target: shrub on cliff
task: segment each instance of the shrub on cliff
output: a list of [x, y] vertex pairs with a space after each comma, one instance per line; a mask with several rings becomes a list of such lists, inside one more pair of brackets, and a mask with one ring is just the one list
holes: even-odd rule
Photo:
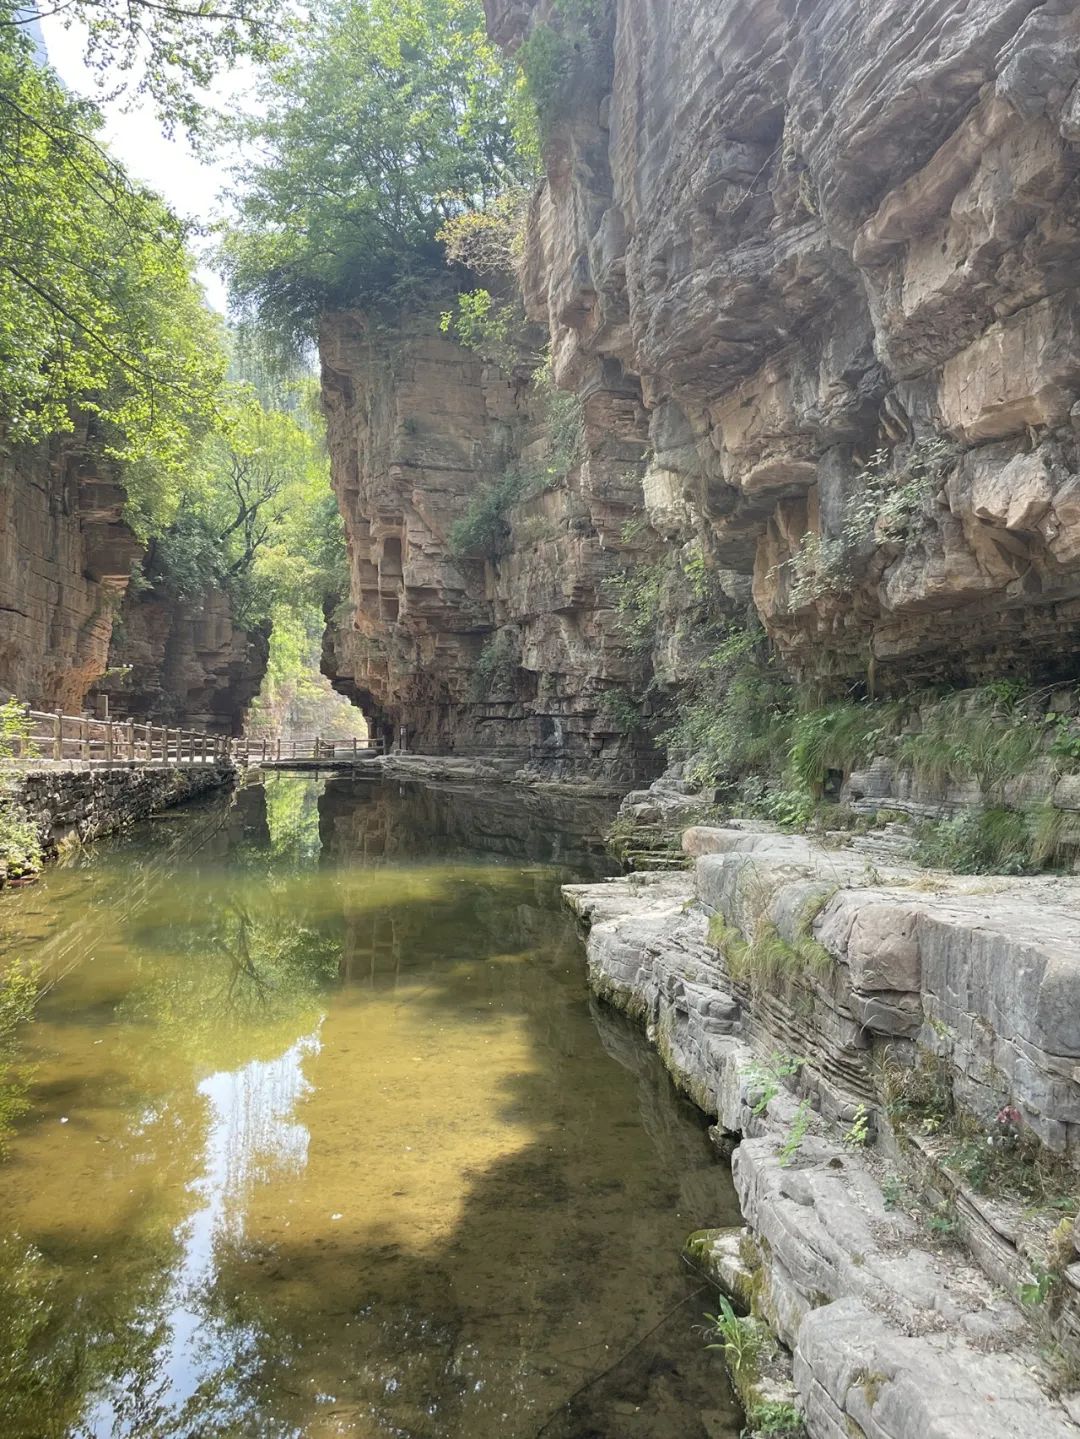
[[269, 71], [258, 116], [237, 122], [232, 133], [243, 149], [236, 173], [239, 220], [225, 237], [222, 253], [234, 300], [288, 342], [304, 345], [314, 337], [322, 311], [350, 305], [377, 307], [402, 299], [446, 271], [437, 232], [456, 214], [483, 207], [517, 177], [512, 119], [519, 100], [512, 69], [487, 40], [482, 6], [475, 0], [330, 0], [300, 33], [294, 49]]

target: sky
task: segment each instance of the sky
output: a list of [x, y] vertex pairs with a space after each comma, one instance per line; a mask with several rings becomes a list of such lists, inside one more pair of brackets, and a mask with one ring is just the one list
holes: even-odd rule
[[[143, 104], [126, 111], [122, 103], [102, 106], [106, 118], [105, 137], [111, 150], [133, 176], [154, 188], [181, 214], [207, 223], [224, 212], [218, 195], [229, 179], [225, 167], [196, 158], [185, 136], [179, 132], [171, 139], [166, 139], [151, 106]], [[93, 77], [82, 62], [83, 32], [80, 27], [65, 28], [61, 15], [51, 15], [40, 20], [51, 64], [71, 90], [99, 100], [100, 96]], [[197, 271], [211, 305], [224, 312], [227, 305], [222, 281], [204, 262]], [[224, 102], [248, 83], [249, 77], [241, 71], [222, 77], [213, 90], [213, 99]], [[194, 248], [206, 250], [206, 242], [195, 240]]]

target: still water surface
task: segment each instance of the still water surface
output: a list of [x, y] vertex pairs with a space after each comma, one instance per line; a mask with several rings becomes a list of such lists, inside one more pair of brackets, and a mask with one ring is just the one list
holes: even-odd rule
[[581, 945], [559, 903], [558, 883], [596, 871], [601, 862], [585, 841], [604, 816], [508, 792], [460, 792], [278, 775], [224, 800], [171, 813], [52, 871], [39, 886], [0, 898], [0, 938], [6, 955], [35, 957], [53, 983], [27, 1033], [28, 1105], [0, 1172], [0, 1432], [8, 1439], [356, 1436], [362, 1439], [726, 1439], [740, 1429], [718, 1357], [705, 1351], [698, 1325], [711, 1297], [677, 1258], [689, 1230], [738, 1218], [727, 1173], [712, 1157], [700, 1116], [681, 1100], [636, 1032], [587, 998]]

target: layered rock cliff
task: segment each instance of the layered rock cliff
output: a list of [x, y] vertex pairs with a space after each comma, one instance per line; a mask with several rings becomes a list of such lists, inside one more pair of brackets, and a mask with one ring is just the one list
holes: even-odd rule
[[[330, 317], [322, 347], [338, 489], [354, 551], [351, 618], [330, 639], [337, 682], [424, 748], [488, 749], [542, 768], [626, 770], [644, 751], [604, 724], [604, 690], [677, 689], [700, 625], [693, 592], [665, 589], [652, 655], [626, 644], [605, 579], [644, 557], [697, 550], [736, 613], [746, 595], [796, 680], [883, 694], [934, 682], [962, 685], [1007, 673], [1042, 681], [1074, 678], [1080, 666], [1080, 484], [1077, 260], [1080, 256], [1080, 20], [1073, 5], [1025, 0], [890, 0], [869, 9], [857, 0], [737, 0], [728, 6], [624, 0], [561, 7], [546, 0], [488, 0], [489, 30], [509, 50], [545, 31], [557, 73], [543, 116], [546, 175], [530, 206], [520, 278], [528, 317], [549, 334], [555, 383], [584, 400], [587, 457], [524, 512], [498, 566], [462, 566], [449, 556], [445, 535], [475, 485], [485, 483], [515, 454], [530, 401], [522, 387], [437, 334], [434, 311], [371, 340], [356, 317]], [[497, 636], [507, 681], [477, 699], [475, 677], [483, 646]]]
[[48, 445], [7, 455], [0, 470], [0, 686], [34, 707], [79, 713], [88, 690], [105, 670], [113, 620], [142, 547], [121, 517], [126, 496], [111, 469], [100, 464], [74, 436]]
[[964, 681], [1006, 669], [1075, 674], [1080, 533], [1074, 406], [1080, 381], [1076, 350], [1080, 18], [1071, 4], [988, 3], [735, 3], [719, 9], [684, 0], [660, 7], [624, 0], [569, 21], [553, 6], [488, 2], [491, 31], [509, 46], [543, 23], [590, 56], [588, 81], [567, 86], [548, 141], [548, 175], [534, 209], [524, 287], [531, 312], [548, 320], [560, 384], [601, 363], [640, 384], [653, 452], [644, 498], [661, 493], [707, 519], [717, 562], [753, 576], [754, 603], [798, 677], [837, 676], [891, 689], [925, 678]]
[[117, 615], [108, 651], [108, 666], [89, 697], [96, 704], [106, 695], [112, 717], [130, 717], [217, 733], [240, 735], [249, 706], [261, 688], [269, 656], [269, 625], [246, 628], [237, 622], [229, 596], [215, 587], [180, 605], [169, 595], [153, 588], [128, 591]]
[[562, 474], [507, 509], [508, 544], [496, 558], [454, 547], [452, 531], [469, 510], [470, 499], [549, 444], [537, 391], [523, 378], [488, 364], [439, 331], [437, 310], [386, 328], [349, 313], [328, 317], [322, 335], [323, 388], [334, 484], [346, 524], [352, 587], [342, 620], [331, 622], [323, 665], [337, 687], [361, 705], [377, 731], [414, 749], [479, 754], [515, 767], [531, 763], [550, 774], [590, 772], [626, 778], [642, 764], [634, 742], [604, 715], [603, 697], [638, 676], [642, 661], [618, 626], [605, 582], [619, 572], [623, 527], [640, 505], [640, 408], [632, 395], [584, 394], [580, 450]]
[[178, 603], [151, 589], [131, 587], [132, 572], [145, 548], [122, 518], [127, 497], [118, 470], [79, 434], [8, 455], [0, 468], [0, 688], [34, 708], [78, 714], [108, 695], [112, 714], [237, 734], [265, 673], [268, 651], [266, 629], [245, 630], [236, 622], [228, 597], [215, 589], [190, 602]]

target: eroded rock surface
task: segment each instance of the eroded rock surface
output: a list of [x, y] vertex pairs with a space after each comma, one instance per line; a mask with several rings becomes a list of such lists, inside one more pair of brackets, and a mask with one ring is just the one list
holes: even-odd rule
[[605, 395], [584, 404], [584, 454], [564, 479], [511, 507], [511, 539], [500, 557], [455, 553], [450, 534], [476, 494], [544, 444], [527, 385], [439, 334], [435, 312], [405, 321], [390, 335], [354, 315], [331, 316], [324, 325], [321, 348], [333, 481], [345, 522], [350, 554], [351, 596], [328, 630], [323, 666], [337, 687], [359, 704], [382, 737], [412, 749], [472, 756], [557, 777], [584, 772], [628, 779], [644, 762], [634, 754], [641, 741], [625, 734], [603, 713], [602, 696], [640, 674], [641, 661], [619, 627], [605, 582], [620, 569], [621, 527], [634, 514], [641, 488], [635, 466], [642, 452], [632, 401], [627, 416]]
[[[548, 0], [487, 0], [490, 31], [509, 48], [546, 23], [589, 56], [551, 121], [546, 182], [534, 205], [523, 284], [531, 315], [549, 327], [559, 383], [574, 387], [614, 373], [645, 407], [652, 453], [644, 494], [653, 523], [668, 531], [706, 520], [716, 561], [753, 578], [754, 603], [797, 674], [860, 677], [885, 688], [925, 677], [972, 680], [1014, 665], [1075, 674], [1080, 593], [1076, 410], [1079, 388], [1076, 273], [1080, 252], [1080, 19], [1074, 6], [1022, 0], [888, 0], [883, 4], [741, 0], [720, 9], [693, 1], [614, 0], [583, 22], [563, 20]], [[941, 459], [920, 479], [927, 447]]]
[[109, 470], [91, 464], [74, 439], [7, 455], [0, 480], [0, 686], [35, 708], [80, 713], [87, 693], [105, 671], [114, 615], [124, 597], [132, 566], [143, 548], [121, 518], [126, 495]]
[[128, 593], [119, 611], [108, 652], [108, 670], [90, 696], [94, 702], [107, 695], [111, 715], [217, 733], [240, 735], [248, 708], [263, 683], [269, 655], [269, 626], [245, 628], [237, 622], [228, 594], [214, 588], [183, 604], [152, 589]]
[[[881, 1064], [913, 1065], [930, 1056], [964, 1109], [992, 1120], [992, 1109], [1012, 1097], [1031, 1131], [1076, 1163], [1077, 1039], [1058, 996], [1080, 976], [1075, 881], [942, 881], [936, 890], [919, 889], [911, 871], [870, 877], [857, 857], [822, 850], [797, 837], [732, 829], [689, 830], [686, 848], [697, 856], [695, 876], [646, 874], [564, 889], [569, 903], [588, 925], [588, 977], [595, 992], [642, 1021], [675, 1079], [728, 1134], [741, 1135], [732, 1168], [747, 1229], [700, 1236], [694, 1250], [731, 1292], [749, 1301], [794, 1353], [794, 1380], [812, 1439], [1036, 1434], [1055, 1439], [1077, 1433], [1075, 1399], [1061, 1398], [1041, 1360], [1048, 1333], [1030, 1328], [1016, 1300], [1041, 1264], [1040, 1215], [972, 1192], [916, 1145], [916, 1169], [934, 1192], [955, 1186], [949, 1223], [966, 1241], [968, 1254], [937, 1242], [925, 1219], [934, 1209], [897, 1199], [909, 1164], [897, 1148], [881, 1094]], [[814, 938], [831, 962], [759, 992], [730, 960], [763, 923], [793, 945], [806, 937], [808, 901]], [[1053, 1341], [1069, 1350], [1076, 1343], [1080, 1269], [1065, 1263], [1052, 1322]], [[861, 1115], [880, 1140], [875, 1149], [842, 1140]], [[799, 1055], [796, 1080], [783, 1073], [781, 1056]]]

